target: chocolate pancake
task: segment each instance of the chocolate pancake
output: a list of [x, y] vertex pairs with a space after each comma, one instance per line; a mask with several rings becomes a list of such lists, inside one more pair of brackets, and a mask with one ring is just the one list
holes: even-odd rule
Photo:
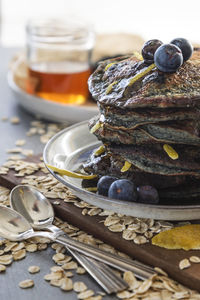
[[[115, 126], [111, 125], [105, 121], [102, 122], [102, 126], [97, 129], [94, 133], [98, 139], [104, 142], [109, 142], [127, 144], [143, 144], [166, 143], [180, 144], [195, 145], [200, 145], [200, 125], [199, 121], [187, 120], [175, 122], [167, 122], [155, 123], [138, 126], [134, 129], [135, 128], [128, 128]], [[98, 121], [101, 122], [99, 117], [96, 117], [91, 120], [89, 124], [90, 130]]]
[[[133, 55], [127, 59], [116, 59], [102, 62], [96, 70], [91, 76], [88, 82], [90, 91], [95, 100], [99, 102], [100, 104], [123, 108], [131, 108], [150, 107], [161, 108], [172, 107], [176, 108], [181, 107], [200, 107], [200, 52], [196, 51], [192, 58], [186, 62], [174, 73], [164, 73], [155, 68], [147, 74], [138, 80], [133, 85], [129, 85], [132, 78], [148, 66], [142, 61], [138, 61]], [[115, 83], [109, 93], [106, 91], [113, 82]], [[111, 63], [114, 63], [109, 67], [107, 66]]]
[[124, 178], [132, 180], [137, 185], [152, 185], [159, 189], [179, 186], [184, 184], [195, 183], [199, 180], [192, 176], [178, 175], [168, 176], [143, 172], [139, 169], [132, 165], [128, 171], [122, 173], [121, 170], [124, 164], [124, 159], [118, 155], [105, 153], [97, 157], [93, 154], [88, 161], [84, 166], [85, 172], [99, 174], [99, 176], [110, 175], [120, 178]]
[[107, 106], [103, 107], [103, 105], [99, 106], [100, 112], [103, 117], [105, 121], [111, 125], [120, 127], [131, 128], [133, 129], [140, 125], [152, 123], [158, 123], [168, 121], [193, 120], [200, 120], [200, 110], [197, 108], [165, 108], [160, 109], [156, 108], [152, 109], [153, 108], [148, 108], [122, 109], [114, 107]]

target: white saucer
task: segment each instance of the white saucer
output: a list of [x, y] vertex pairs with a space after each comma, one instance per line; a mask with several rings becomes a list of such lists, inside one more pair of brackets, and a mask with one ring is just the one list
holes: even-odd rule
[[21, 106], [32, 114], [47, 120], [59, 122], [64, 123], [74, 123], [90, 119], [92, 117], [98, 113], [97, 106], [75, 106], [69, 105], [59, 104], [55, 102], [43, 100], [43, 99], [27, 93], [16, 84], [14, 80], [12, 71], [10, 70], [8, 73], [8, 82], [9, 86], [13, 92], [17, 100]]

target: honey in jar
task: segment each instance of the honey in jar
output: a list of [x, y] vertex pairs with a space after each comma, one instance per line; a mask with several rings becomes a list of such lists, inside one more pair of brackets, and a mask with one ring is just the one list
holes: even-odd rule
[[58, 20], [56, 22], [52, 20], [35, 20], [30, 22], [27, 27], [27, 52], [28, 70], [29, 78], [26, 89], [28, 93], [34, 94], [46, 100], [54, 101], [65, 104], [84, 104], [87, 100], [89, 94], [88, 89], [87, 81], [91, 72], [90, 69], [90, 61], [94, 40], [94, 33], [81, 23]]

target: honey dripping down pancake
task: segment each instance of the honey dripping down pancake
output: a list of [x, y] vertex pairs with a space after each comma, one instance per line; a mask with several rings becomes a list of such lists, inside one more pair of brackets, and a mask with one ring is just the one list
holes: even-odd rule
[[[181, 47], [187, 44], [184, 39], [175, 39], [169, 44], [164, 44], [159, 41], [148, 41], [142, 50], [142, 55], [129, 55], [102, 61], [89, 79], [89, 89], [99, 108], [99, 115], [89, 121], [89, 130], [104, 144], [104, 152], [97, 155], [92, 154], [84, 166], [84, 170], [90, 174], [96, 174], [100, 177], [107, 175], [113, 176], [119, 179], [130, 179], [137, 187], [141, 185], [149, 185], [155, 187], [158, 191], [161, 204], [189, 204], [193, 201], [198, 201], [200, 194], [200, 150], [200, 51], [196, 48], [192, 55], [192, 49]], [[163, 61], [168, 49], [174, 59], [173, 64]], [[156, 43], [160, 44], [153, 55], [149, 55], [149, 45], [154, 47]], [[159, 50], [165, 56], [158, 56]]]

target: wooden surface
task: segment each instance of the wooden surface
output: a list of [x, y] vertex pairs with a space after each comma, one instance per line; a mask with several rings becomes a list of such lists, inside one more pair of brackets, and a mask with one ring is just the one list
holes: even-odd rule
[[[48, 199], [52, 202], [56, 215], [62, 219], [72, 224], [113, 246], [117, 249], [140, 261], [150, 265], [160, 267], [168, 273], [172, 278], [185, 285], [193, 289], [200, 291], [200, 264], [193, 264], [190, 268], [183, 270], [179, 270], [179, 261], [194, 255], [200, 256], [200, 251], [169, 250], [154, 246], [149, 243], [142, 245], [137, 245], [130, 241], [125, 240], [121, 237], [121, 233], [114, 233], [108, 230], [102, 223], [103, 217], [97, 216], [83, 216], [81, 213], [81, 209], [75, 206], [71, 203], [67, 203], [58, 199], [61, 205], [54, 205], [53, 203], [56, 199]], [[8, 175], [0, 175], [0, 184], [6, 187], [11, 188], [20, 183], [23, 178], [14, 176], [14, 171], [10, 170]], [[38, 157], [36, 156], [31, 158], [31, 161], [38, 162]], [[41, 175], [41, 172], [36, 174]]]

